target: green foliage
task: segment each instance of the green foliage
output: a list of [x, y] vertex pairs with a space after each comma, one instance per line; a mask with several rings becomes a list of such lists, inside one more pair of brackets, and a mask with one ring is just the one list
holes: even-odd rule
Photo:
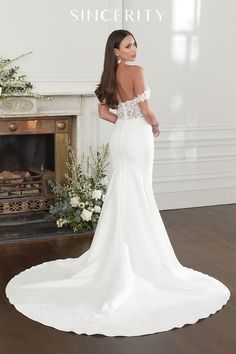
[[101, 151], [93, 152], [90, 145], [90, 156], [85, 157], [83, 154], [79, 163], [77, 163], [76, 156], [68, 140], [67, 143], [69, 159], [67, 164], [70, 175], [65, 173], [66, 183], [62, 185], [56, 181], [48, 180], [48, 183], [56, 197], [56, 201], [54, 205], [51, 205], [49, 212], [57, 218], [57, 226], [60, 227], [64, 225], [71, 227], [74, 232], [94, 231], [96, 227], [101, 211], [107, 189], [108, 181], [105, 171], [109, 163], [107, 161], [109, 157], [109, 144], [104, 144]]
[[13, 62], [27, 55], [33, 53], [31, 52], [26, 53], [15, 58], [11, 60], [0, 57], [0, 99], [3, 100], [10, 96], [14, 95], [19, 96], [25, 95], [40, 98], [46, 98], [47, 100], [51, 100], [51, 97], [32, 92], [33, 84], [29, 81], [27, 79], [26, 75], [18, 75], [19, 66], [9, 67]]
[[8, 95], [16, 93], [28, 93], [32, 91], [33, 86], [30, 82], [26, 80], [26, 75], [18, 75], [19, 66], [9, 67], [11, 68], [7, 67], [13, 62], [18, 59], [31, 53], [33, 52], [29, 52], [11, 60], [9, 59], [5, 59], [2, 57], [0, 57], [0, 80], [1, 94], [4, 95]]

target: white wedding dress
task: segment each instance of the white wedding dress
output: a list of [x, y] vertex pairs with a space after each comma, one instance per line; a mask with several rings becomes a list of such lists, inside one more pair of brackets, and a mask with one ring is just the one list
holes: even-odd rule
[[118, 119], [114, 125], [110, 139], [110, 153], [112, 172], [101, 213], [90, 248], [79, 257], [49, 261], [32, 267], [14, 276], [7, 285], [6, 294], [10, 302], [19, 311], [29, 318], [48, 326], [65, 331], [70, 331], [80, 334], [102, 334], [108, 336], [135, 336], [161, 332], [195, 323], [200, 319], [208, 317], [223, 307], [230, 298], [230, 290], [220, 281], [206, 274], [182, 265], [176, 257], [158, 209], [152, 189], [152, 176], [154, 153], [154, 139], [151, 127], [142, 116], [138, 103], [150, 97], [150, 89], [148, 85], [145, 91], [133, 99], [119, 104], [117, 109]]

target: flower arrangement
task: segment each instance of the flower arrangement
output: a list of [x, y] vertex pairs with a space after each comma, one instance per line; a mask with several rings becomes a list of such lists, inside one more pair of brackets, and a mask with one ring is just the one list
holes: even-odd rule
[[66, 183], [62, 185], [56, 181], [48, 180], [48, 183], [56, 197], [56, 201], [55, 204], [50, 206], [49, 212], [57, 218], [56, 222], [58, 227], [61, 227], [65, 225], [73, 229], [74, 232], [94, 231], [96, 227], [99, 218], [106, 193], [109, 180], [105, 174], [105, 170], [108, 164], [107, 160], [109, 156], [109, 143], [103, 145], [101, 152], [97, 151], [95, 155], [90, 146], [91, 156], [87, 156], [86, 160], [83, 153], [81, 162], [77, 163], [76, 157], [71, 145], [67, 141], [69, 160], [67, 164], [71, 176], [65, 173]]
[[26, 79], [26, 75], [18, 75], [19, 66], [9, 67], [13, 62], [32, 53], [32, 51], [21, 55], [11, 60], [0, 57], [0, 99], [3, 100], [12, 95], [19, 96], [25, 95], [34, 97], [51, 99], [43, 95], [32, 92], [33, 86], [31, 82]]

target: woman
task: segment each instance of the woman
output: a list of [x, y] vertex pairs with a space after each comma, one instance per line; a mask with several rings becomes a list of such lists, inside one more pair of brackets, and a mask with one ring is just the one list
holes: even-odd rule
[[[49, 326], [66, 331], [72, 331], [79, 334], [102, 334], [108, 336], [136, 336], [165, 331], [193, 323], [214, 313], [225, 305], [230, 297], [230, 291], [222, 282], [208, 275], [182, 265], [176, 257], [158, 209], [152, 189], [152, 172], [154, 152], [154, 136], [159, 136], [159, 124], [149, 106], [150, 89], [145, 82], [142, 67], [127, 64], [135, 60], [137, 45], [133, 35], [126, 30], [116, 30], [111, 33], [107, 41], [102, 79], [95, 92], [100, 102], [99, 109], [99, 116], [115, 124], [110, 139], [110, 150], [112, 173], [100, 216], [90, 248], [78, 258], [59, 259], [32, 267], [14, 277], [7, 285], [6, 292], [10, 302], [21, 312], [30, 318]], [[110, 112], [110, 108], [117, 109], [117, 114]]]
[[[100, 117], [113, 123], [116, 123], [118, 117], [109, 111], [110, 108], [117, 108], [119, 102], [126, 101], [137, 97], [146, 90], [146, 86], [142, 67], [131, 65], [133, 66], [128, 65], [129, 61], [135, 61], [137, 47], [137, 43], [132, 34], [126, 30], [116, 30], [111, 33], [107, 41], [105, 53], [104, 70], [100, 84], [95, 92], [100, 101], [107, 101], [99, 105], [99, 115]], [[147, 100], [140, 100], [139, 106], [143, 116], [151, 126], [154, 136], [159, 136], [159, 125], [153, 113], [151, 112], [149, 104]], [[115, 56], [110, 54], [114, 51]], [[121, 96], [119, 93], [121, 91]]]

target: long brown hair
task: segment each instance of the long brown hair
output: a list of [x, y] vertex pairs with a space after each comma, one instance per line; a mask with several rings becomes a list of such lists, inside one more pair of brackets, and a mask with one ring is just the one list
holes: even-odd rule
[[117, 99], [115, 95], [116, 83], [116, 70], [118, 65], [116, 56], [114, 52], [114, 48], [119, 49], [120, 42], [128, 35], [132, 35], [134, 39], [137, 47], [136, 41], [132, 33], [127, 30], [119, 29], [121, 30], [114, 30], [108, 37], [105, 49], [105, 55], [104, 62], [103, 71], [100, 82], [97, 86], [96, 90], [94, 91], [97, 97], [100, 102], [108, 105], [111, 109], [116, 109], [118, 105]]

